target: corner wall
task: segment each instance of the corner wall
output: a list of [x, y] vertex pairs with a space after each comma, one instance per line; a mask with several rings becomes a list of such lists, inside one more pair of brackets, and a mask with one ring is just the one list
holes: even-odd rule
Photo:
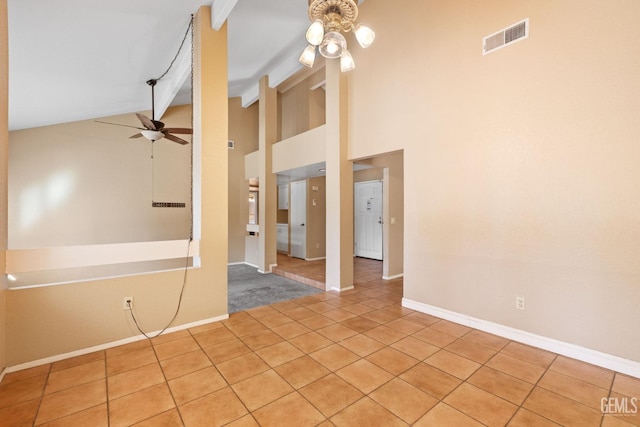
[[[407, 299], [639, 362], [640, 342], [637, 338], [639, 287], [640, 183], [640, 120], [640, 87], [636, 82], [640, 71], [640, 30], [635, 21], [640, 14], [640, 3], [630, 0], [607, 2], [569, 0], [551, 1], [421, 2], [398, 0], [391, 9], [384, 0], [369, 0], [361, 5], [359, 21], [376, 29], [376, 42], [366, 51], [356, 47], [351, 51], [358, 66], [350, 75], [351, 155], [354, 160], [404, 148], [405, 238], [404, 295]], [[528, 17], [532, 26], [529, 38], [483, 57], [482, 38]], [[526, 297], [526, 311], [515, 310], [515, 296]]]

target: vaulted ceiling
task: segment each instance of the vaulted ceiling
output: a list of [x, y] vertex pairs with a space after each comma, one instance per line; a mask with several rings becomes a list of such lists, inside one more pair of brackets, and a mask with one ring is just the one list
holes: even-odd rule
[[[212, 0], [176, 0], [120, 0], [98, 1], [76, 0], [8, 0], [9, 22], [9, 130], [21, 129], [147, 110], [151, 108], [150, 88], [145, 82], [162, 74], [174, 58], [189, 24], [191, 15], [202, 5], [212, 5], [214, 20], [228, 16], [229, 97], [241, 96], [245, 106], [258, 99], [258, 79], [269, 74], [271, 86], [275, 86], [300, 69], [297, 59], [305, 45], [304, 34], [309, 23], [307, 15], [307, 0]], [[190, 102], [190, 94], [187, 63], [180, 57], [169, 74], [159, 82], [156, 91], [156, 107]], [[189, 59], [189, 37], [182, 54]]]

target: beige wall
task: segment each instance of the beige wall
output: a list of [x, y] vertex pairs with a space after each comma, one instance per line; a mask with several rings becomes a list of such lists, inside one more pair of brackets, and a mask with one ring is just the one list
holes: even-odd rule
[[[403, 148], [405, 195], [405, 298], [640, 362], [640, 342], [637, 338], [639, 286], [640, 183], [640, 120], [640, 86], [636, 83], [640, 70], [640, 28], [636, 24], [640, 2], [629, 0], [611, 2], [567, 0], [424, 2], [398, 0], [391, 9], [384, 0], [369, 0], [362, 5], [359, 19], [376, 29], [377, 41], [369, 50], [352, 49], [358, 68], [351, 73], [351, 157], [360, 158]], [[531, 38], [482, 57], [481, 38], [525, 18], [530, 17]], [[515, 296], [526, 297], [526, 311], [515, 310]]]
[[254, 152], [258, 149], [258, 102], [247, 108], [242, 108], [241, 98], [230, 98], [229, 103], [229, 139], [235, 141], [235, 148], [229, 151], [229, 218], [228, 222], [229, 242], [229, 248], [228, 263], [245, 262], [245, 246], [246, 226], [248, 222], [248, 194], [249, 184], [245, 177], [245, 155]]
[[[182, 239], [189, 238], [191, 208], [190, 191], [191, 145], [180, 145], [165, 139], [152, 143], [144, 138], [128, 139], [137, 130], [124, 127], [107, 125], [89, 120], [10, 132], [9, 161], [9, 248], [16, 249]], [[162, 120], [170, 127], [191, 127], [191, 106], [169, 108]], [[109, 122], [139, 126], [139, 122], [133, 113], [101, 119]], [[183, 202], [187, 208], [152, 208], [152, 200], [164, 202]]]
[[[306, 241], [307, 245], [306, 254], [307, 259], [324, 258], [326, 255], [326, 177], [316, 177], [307, 179], [307, 234]], [[315, 199], [315, 206], [313, 202]]]
[[[7, 248], [7, 183], [8, 165], [7, 161], [8, 157], [8, 61], [7, 6], [6, 0], [0, 0], [0, 252], [4, 252]], [[0, 375], [7, 365], [6, 360], [6, 304], [7, 288], [6, 279], [4, 274], [0, 274]], [[0, 268], [5, 272], [5, 258], [3, 255], [0, 259]]]
[[[123, 296], [133, 296], [137, 316], [144, 329], [150, 331], [157, 330], [166, 325], [174, 313], [183, 281], [183, 271], [163, 273], [40, 288], [7, 291], [7, 324], [6, 365], [12, 366], [138, 335], [131, 322], [128, 313], [122, 310]], [[188, 271], [181, 311], [173, 325], [179, 325], [225, 315], [227, 311], [227, 178], [227, 78], [226, 25], [218, 33], [210, 29], [210, 10], [203, 7], [198, 14], [194, 33], [196, 44], [194, 111], [195, 127], [194, 140], [199, 141], [202, 147], [201, 164], [202, 196], [200, 200], [202, 217], [200, 250], [203, 267]], [[200, 52], [208, 53], [200, 60]], [[201, 124], [200, 117], [208, 117]]]
[[279, 136], [279, 140], [283, 140], [302, 133], [321, 125], [325, 124], [325, 93], [322, 88], [310, 89], [324, 78], [324, 68], [311, 75], [297, 84], [279, 94], [278, 99], [278, 109], [280, 119]]
[[366, 169], [354, 171], [354, 183], [378, 180], [382, 180], [384, 176], [382, 168], [370, 168]]

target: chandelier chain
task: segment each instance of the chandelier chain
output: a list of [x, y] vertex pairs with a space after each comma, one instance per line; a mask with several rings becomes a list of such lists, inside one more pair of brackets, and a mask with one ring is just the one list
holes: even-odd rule
[[162, 78], [166, 76], [173, 66], [177, 59], [183, 47], [189, 33], [193, 26], [193, 21], [194, 19], [192, 14], [191, 18], [180, 45], [175, 55], [165, 72], [159, 77], [155, 79], [152, 79], [157, 81], [162, 79]]

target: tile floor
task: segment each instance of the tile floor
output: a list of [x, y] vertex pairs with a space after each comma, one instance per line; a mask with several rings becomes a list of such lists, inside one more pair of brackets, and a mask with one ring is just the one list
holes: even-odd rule
[[233, 314], [226, 320], [6, 375], [0, 387], [0, 426], [233, 426], [312, 426], [483, 426], [640, 426], [640, 416], [602, 415], [601, 398], [640, 398], [639, 380], [401, 307], [402, 280], [381, 281], [380, 263], [363, 261], [357, 266], [356, 289], [341, 293], [322, 293]]

